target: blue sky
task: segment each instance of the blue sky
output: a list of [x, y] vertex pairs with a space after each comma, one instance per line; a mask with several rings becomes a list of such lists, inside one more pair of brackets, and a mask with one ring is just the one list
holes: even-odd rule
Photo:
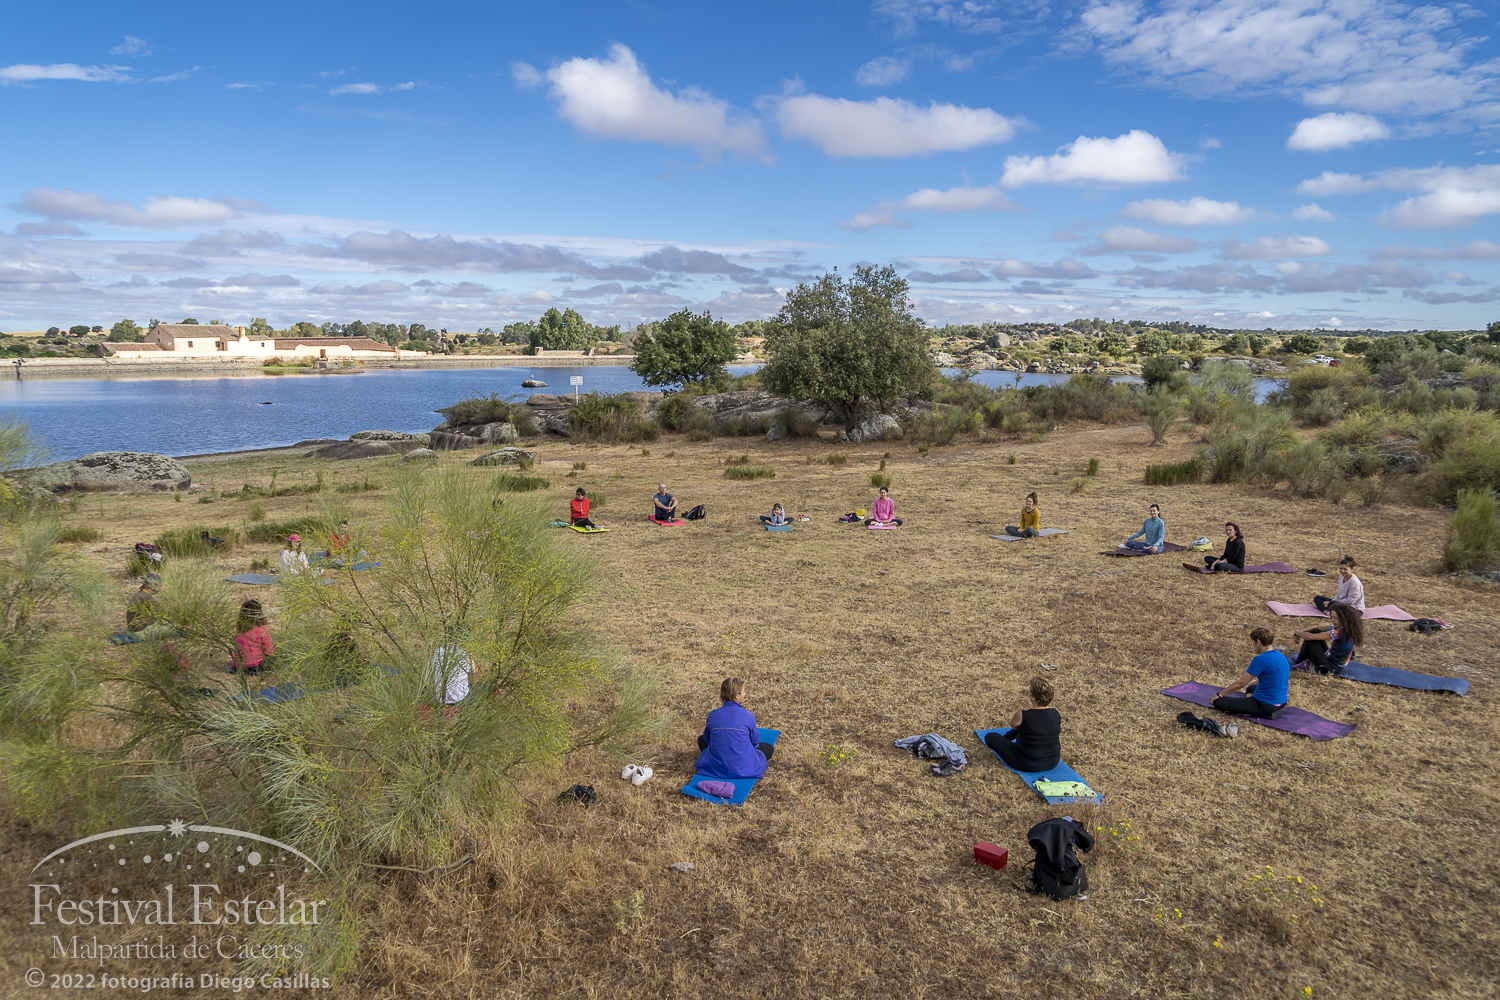
[[654, 319], [687, 305], [735, 321], [772, 315], [787, 288], [836, 266], [892, 263], [910, 278], [918, 310], [930, 323], [1054, 321], [1093, 315], [1258, 327], [1476, 328], [1500, 317], [1500, 59], [1494, 14], [1463, 4], [1417, 7], [1374, 0], [1011, 0], [876, 0], [872, 3], [715, 5], [608, 2], [525, 4], [264, 3], [247, 9], [198, 4], [36, 6], [11, 11], [0, 47], [0, 109], [9, 142], [0, 169], [0, 330], [146, 319], [381, 320], [476, 330], [571, 306], [601, 325]]

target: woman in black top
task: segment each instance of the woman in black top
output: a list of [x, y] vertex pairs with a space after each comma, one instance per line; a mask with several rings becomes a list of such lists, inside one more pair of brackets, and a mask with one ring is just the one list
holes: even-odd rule
[[986, 735], [985, 742], [1008, 766], [1021, 771], [1043, 771], [1056, 766], [1060, 761], [1061, 752], [1060, 743], [1061, 721], [1059, 711], [1049, 707], [1055, 693], [1048, 681], [1041, 677], [1034, 677], [1030, 683], [1029, 692], [1032, 708], [1016, 711], [1012, 719], [1012, 728], [1006, 733], [993, 732]]
[[1225, 526], [1227, 538], [1223, 555], [1219, 557], [1208, 555], [1204, 557], [1205, 565], [1212, 571], [1244, 572], [1246, 553], [1245, 541], [1238, 525], [1228, 521]]

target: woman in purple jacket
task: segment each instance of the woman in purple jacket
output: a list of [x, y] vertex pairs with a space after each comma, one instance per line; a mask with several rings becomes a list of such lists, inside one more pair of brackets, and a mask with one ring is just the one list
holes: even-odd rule
[[720, 693], [722, 705], [709, 713], [703, 735], [698, 738], [698, 747], [702, 752], [695, 766], [696, 774], [721, 779], [754, 778], [763, 777], [775, 746], [760, 741], [755, 716], [743, 706], [745, 683], [740, 677], [729, 677], [722, 682]]

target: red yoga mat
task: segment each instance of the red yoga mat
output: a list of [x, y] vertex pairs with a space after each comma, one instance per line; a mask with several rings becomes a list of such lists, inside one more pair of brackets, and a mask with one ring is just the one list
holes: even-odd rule
[[662, 521], [648, 517], [648, 521], [659, 526], [681, 526], [685, 524], [685, 522], [679, 519], [668, 521]]

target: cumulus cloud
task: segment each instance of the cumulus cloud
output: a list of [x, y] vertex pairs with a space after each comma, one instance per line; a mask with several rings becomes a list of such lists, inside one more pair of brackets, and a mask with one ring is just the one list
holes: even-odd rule
[[1406, 190], [1418, 193], [1382, 213], [1378, 220], [1382, 224], [1399, 228], [1424, 229], [1462, 228], [1471, 225], [1483, 217], [1500, 213], [1500, 165], [1482, 165], [1473, 167], [1400, 168], [1382, 171], [1368, 176], [1354, 174], [1326, 172], [1299, 185], [1298, 192], [1314, 195], [1354, 194], [1383, 189]]
[[242, 210], [265, 211], [264, 207], [243, 200], [223, 198], [212, 199], [168, 196], [152, 196], [139, 208], [122, 201], [107, 199], [95, 194], [67, 189], [36, 187], [23, 193], [19, 202], [13, 203], [11, 208], [55, 220], [82, 220], [101, 221], [114, 225], [164, 229], [226, 221], [240, 217]]
[[1143, 130], [1133, 130], [1113, 139], [1081, 136], [1051, 156], [1011, 156], [1006, 159], [1001, 185], [1010, 188], [1031, 184], [1067, 184], [1130, 185], [1165, 182], [1180, 179], [1183, 171], [1183, 157], [1167, 149], [1160, 139]]
[[1332, 248], [1318, 237], [1291, 235], [1279, 235], [1274, 237], [1263, 237], [1248, 244], [1232, 237], [1221, 244], [1221, 256], [1227, 260], [1266, 260], [1331, 254]]
[[1325, 151], [1348, 148], [1359, 143], [1388, 138], [1391, 133], [1390, 128], [1374, 116], [1358, 113], [1342, 113], [1330, 112], [1300, 121], [1286, 143], [1287, 149], [1305, 151]]
[[127, 75], [131, 67], [108, 65], [81, 66], [75, 62], [49, 65], [17, 64], [0, 68], [0, 85], [20, 84], [50, 80], [65, 80], [85, 82], [129, 82], [132, 78]]
[[76, 226], [70, 223], [61, 221], [48, 221], [40, 223], [20, 223], [16, 225], [14, 235], [25, 237], [65, 236], [83, 236], [88, 235]]
[[1099, 239], [1099, 244], [1102, 251], [1121, 253], [1185, 253], [1198, 249], [1199, 243], [1195, 239], [1174, 237], [1129, 226], [1113, 226], [1104, 230]]
[[121, 44], [114, 47], [110, 50], [110, 54], [117, 55], [150, 55], [152, 50], [146, 41], [137, 37], [126, 34]]
[[668, 246], [637, 258], [640, 265], [653, 271], [677, 274], [700, 274], [729, 276], [738, 279], [759, 278], [758, 273], [749, 268], [731, 261], [722, 254], [700, 250], [682, 250], [675, 246]]
[[908, 76], [911, 66], [910, 60], [891, 56], [882, 56], [871, 60], [860, 67], [855, 74], [856, 83], [867, 86], [886, 86], [900, 82]]
[[517, 86], [527, 89], [532, 89], [542, 86], [544, 79], [538, 70], [529, 63], [516, 61], [511, 64], [512, 77]]
[[913, 270], [907, 276], [907, 280], [915, 282], [930, 283], [971, 283], [984, 282], [990, 280], [991, 276], [974, 268], [964, 268], [939, 274], [923, 270]]
[[910, 223], [897, 217], [896, 212], [964, 213], [982, 211], [1022, 211], [997, 186], [961, 186], [948, 189], [922, 189], [897, 201], [883, 202], [873, 211], [856, 213], [848, 220], [841, 220], [840, 225], [852, 229], [864, 229], [880, 226], [908, 228]]
[[1237, 202], [1216, 201], [1199, 196], [1183, 201], [1160, 199], [1148, 199], [1132, 202], [1125, 206], [1121, 213], [1127, 218], [1140, 219], [1160, 224], [1190, 227], [1202, 225], [1229, 225], [1247, 221], [1253, 213], [1251, 209], [1240, 206]]
[[357, 95], [366, 95], [379, 93], [381, 89], [377, 84], [365, 82], [342, 85], [331, 89], [329, 93], [334, 96], [350, 94]]
[[391, 280], [387, 279], [361, 285], [320, 285], [309, 290], [315, 293], [342, 297], [381, 298], [408, 292], [408, 286]]
[[1097, 276], [1097, 272], [1081, 262], [1066, 257], [1051, 264], [1024, 261], [1012, 258], [1001, 261], [994, 267], [992, 273], [998, 278], [1006, 279], [1015, 278], [1033, 278], [1063, 280], [1083, 279]]
[[829, 156], [859, 158], [924, 156], [939, 152], [962, 151], [1006, 141], [1013, 137], [1018, 121], [1007, 118], [990, 109], [932, 102], [926, 108], [902, 99], [880, 97], [870, 101], [856, 101], [813, 94], [790, 94], [775, 101], [775, 116], [785, 136], [810, 142]]
[[770, 161], [759, 122], [732, 111], [728, 103], [696, 87], [685, 87], [674, 93], [656, 86], [627, 46], [615, 44], [606, 59], [573, 58], [547, 71], [551, 96], [558, 101], [560, 115], [583, 132], [600, 138], [691, 147], [708, 157], [727, 153]]
[[1169, 289], [1202, 293], [1221, 291], [1241, 291], [1266, 292], [1275, 289], [1276, 279], [1268, 275], [1262, 275], [1249, 266], [1224, 263], [1210, 263], [1161, 272], [1140, 266], [1115, 278], [1115, 285], [1126, 288]]
[[1417, 114], [1443, 113], [1494, 102], [1497, 65], [1469, 58], [1481, 40], [1460, 33], [1461, 8], [1430, 6], [1414, 9], [1396, 0], [1171, 0], [1151, 6], [1130, 0], [1094, 0], [1079, 18], [1083, 37], [1101, 47], [1106, 61], [1147, 81], [1199, 97], [1277, 94], [1298, 98], [1314, 107], [1344, 107], [1359, 111]]
[[1450, 260], [1487, 260], [1500, 259], [1500, 245], [1486, 240], [1478, 240], [1462, 244], [1450, 243], [1443, 247], [1393, 245], [1385, 247], [1371, 254], [1374, 259], [1396, 259], [1400, 258], [1415, 259]]
[[223, 257], [242, 256], [245, 249], [263, 249], [284, 246], [285, 240], [282, 236], [263, 230], [252, 232], [233, 230], [222, 230], [214, 234], [201, 234], [183, 245], [181, 252]]
[[1302, 221], [1334, 222], [1337, 218], [1333, 213], [1323, 208], [1315, 202], [1295, 207], [1291, 214], [1293, 218]]

